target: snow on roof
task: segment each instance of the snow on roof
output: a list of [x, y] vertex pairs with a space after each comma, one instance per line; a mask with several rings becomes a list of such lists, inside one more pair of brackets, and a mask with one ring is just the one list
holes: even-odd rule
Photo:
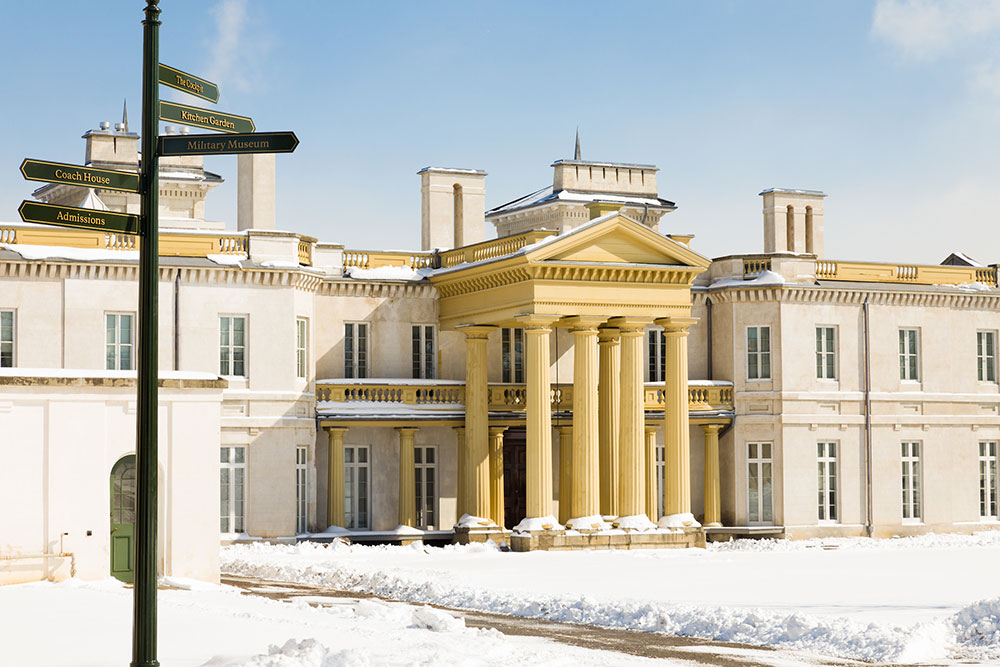
[[767, 188], [758, 194], [761, 195], [772, 193], [797, 194], [800, 195], [827, 196], [824, 192], [816, 190], [793, 189], [781, 188]]
[[80, 261], [139, 261], [139, 251], [123, 250], [112, 250], [88, 248], [77, 248], [57, 246], [14, 244], [0, 244], [0, 247], [18, 253], [24, 260], [37, 260], [60, 259]]
[[603, 161], [594, 161], [567, 159], [561, 159], [552, 163], [550, 166], [563, 165], [594, 166], [617, 168], [624, 168], [650, 170], [659, 171], [655, 165], [634, 163], [623, 163]]
[[553, 192], [553, 186], [548, 186], [530, 194], [488, 210], [486, 216], [507, 212], [556, 201], [578, 203], [589, 203], [595, 201], [602, 201], [632, 205], [659, 208], [674, 208], [674, 202], [655, 197], [644, 197], [624, 195], [615, 193], [601, 193], [564, 190]]
[[87, 188], [86, 194], [78, 206], [82, 208], [86, 208], [103, 211], [107, 211], [109, 210], [108, 206], [104, 203], [92, 188]]
[[953, 252], [940, 263], [943, 265], [964, 265], [974, 267], [985, 268], [985, 265], [970, 257], [964, 253], [960, 252]]
[[427, 276], [433, 273], [433, 269], [427, 268], [414, 269], [404, 266], [385, 266], [370, 269], [366, 269], [358, 267], [347, 267], [344, 274], [351, 278], [365, 280], [389, 280], [418, 281], [422, 280]]
[[447, 173], [466, 174], [487, 175], [486, 171], [475, 169], [451, 168], [428, 166], [416, 172], [417, 174], [421, 174], [425, 172], [440, 172]]
[[465, 382], [461, 380], [394, 378], [332, 378], [328, 379], [320, 379], [315, 381], [316, 385], [325, 384], [331, 384], [357, 386], [378, 385], [385, 385], [448, 386], [464, 386]]
[[316, 405], [317, 416], [321, 418], [347, 417], [398, 418], [436, 418], [447, 417], [464, 418], [465, 412], [465, 404], [455, 403], [421, 404], [411, 404], [369, 401], [318, 401]]
[[709, 285], [710, 289], [733, 287], [753, 287], [781, 285], [785, 283], [785, 279], [780, 275], [770, 270], [766, 270], [761, 272], [758, 276], [752, 279], [748, 280], [740, 278], [727, 278], [716, 281]]

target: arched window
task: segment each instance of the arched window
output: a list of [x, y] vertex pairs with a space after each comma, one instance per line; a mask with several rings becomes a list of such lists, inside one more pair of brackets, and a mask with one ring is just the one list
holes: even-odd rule
[[464, 209], [463, 202], [463, 193], [462, 186], [457, 183], [453, 185], [453, 231], [454, 247], [460, 247], [464, 245], [463, 220], [463, 213]]
[[790, 252], [795, 252], [795, 228], [794, 209], [792, 205], [788, 205], [786, 211], [786, 249]]

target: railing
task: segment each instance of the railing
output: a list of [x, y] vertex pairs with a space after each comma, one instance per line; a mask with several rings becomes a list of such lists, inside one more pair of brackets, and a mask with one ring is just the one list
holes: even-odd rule
[[343, 253], [343, 267], [350, 268], [372, 269], [389, 266], [407, 267], [414, 269], [431, 267], [433, 263], [433, 253], [427, 252], [393, 252], [345, 249]]
[[[60, 228], [43, 228], [0, 225], [0, 243], [131, 251], [138, 249], [138, 236], [95, 230]], [[173, 256], [202, 257], [215, 254], [248, 254], [249, 242], [246, 233], [208, 233], [164, 232], [159, 235], [160, 256]]]
[[446, 268], [465, 263], [470, 263], [512, 254], [540, 240], [556, 234], [555, 231], [540, 230], [528, 232], [520, 235], [505, 237], [467, 246], [444, 252], [440, 254], [440, 267]]
[[298, 244], [298, 256], [299, 264], [305, 266], [312, 266], [312, 244], [305, 241], [300, 241]]
[[[425, 381], [418, 384], [409, 384], [398, 382], [381, 383], [376, 380], [355, 381], [347, 379], [329, 383], [316, 383], [316, 397], [318, 401], [352, 402], [436, 406], [465, 405], [465, 385], [461, 383], [432, 384]], [[697, 412], [733, 409], [733, 389], [731, 385], [688, 385], [689, 411]], [[520, 412], [526, 409], [527, 402], [526, 385], [520, 384], [488, 384], [488, 402], [490, 411], [507, 412]], [[550, 385], [550, 407], [556, 411], [571, 411], [573, 402], [573, 384], [564, 383]], [[664, 410], [664, 386], [660, 384], [645, 384], [644, 389], [644, 406], [646, 410]]]
[[743, 275], [744, 279], [750, 279], [755, 278], [765, 271], [770, 271], [772, 267], [771, 258], [747, 258], [743, 260]]
[[915, 265], [821, 260], [816, 262], [816, 276], [820, 279], [844, 281], [950, 285], [961, 285], [976, 282], [983, 283], [993, 287], [997, 286], [997, 266], [979, 267], [940, 265]]

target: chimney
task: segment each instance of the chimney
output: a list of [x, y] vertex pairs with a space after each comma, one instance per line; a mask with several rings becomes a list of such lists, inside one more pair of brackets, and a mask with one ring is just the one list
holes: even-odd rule
[[450, 249], [477, 243], [485, 239], [485, 182], [486, 172], [480, 170], [427, 167], [417, 172], [421, 177], [421, 215], [422, 221], [421, 248], [425, 251], [441, 248]]
[[275, 207], [275, 154], [260, 154], [238, 155], [238, 202], [237, 221], [239, 232], [250, 229], [263, 230], [274, 230], [276, 222]]
[[123, 123], [116, 123], [113, 130], [109, 122], [104, 121], [99, 124], [98, 129], [89, 130], [83, 136], [86, 142], [85, 155], [85, 164], [94, 166], [132, 171], [137, 170], [139, 161], [138, 148], [138, 135], [127, 131]]
[[787, 252], [823, 256], [824, 246], [823, 201], [827, 194], [820, 191], [772, 188], [759, 193], [763, 198], [764, 253]]

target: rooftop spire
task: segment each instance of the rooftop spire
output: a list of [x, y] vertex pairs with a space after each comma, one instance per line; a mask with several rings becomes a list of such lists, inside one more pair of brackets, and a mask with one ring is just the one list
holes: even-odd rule
[[124, 126], [124, 132], [128, 133], [129, 129], [128, 125], [127, 106], [127, 100], [123, 100], [123, 118], [122, 122]]
[[574, 159], [577, 160], [581, 160], [580, 138], [579, 133], [579, 129], [577, 126], [576, 133], [576, 137]]

